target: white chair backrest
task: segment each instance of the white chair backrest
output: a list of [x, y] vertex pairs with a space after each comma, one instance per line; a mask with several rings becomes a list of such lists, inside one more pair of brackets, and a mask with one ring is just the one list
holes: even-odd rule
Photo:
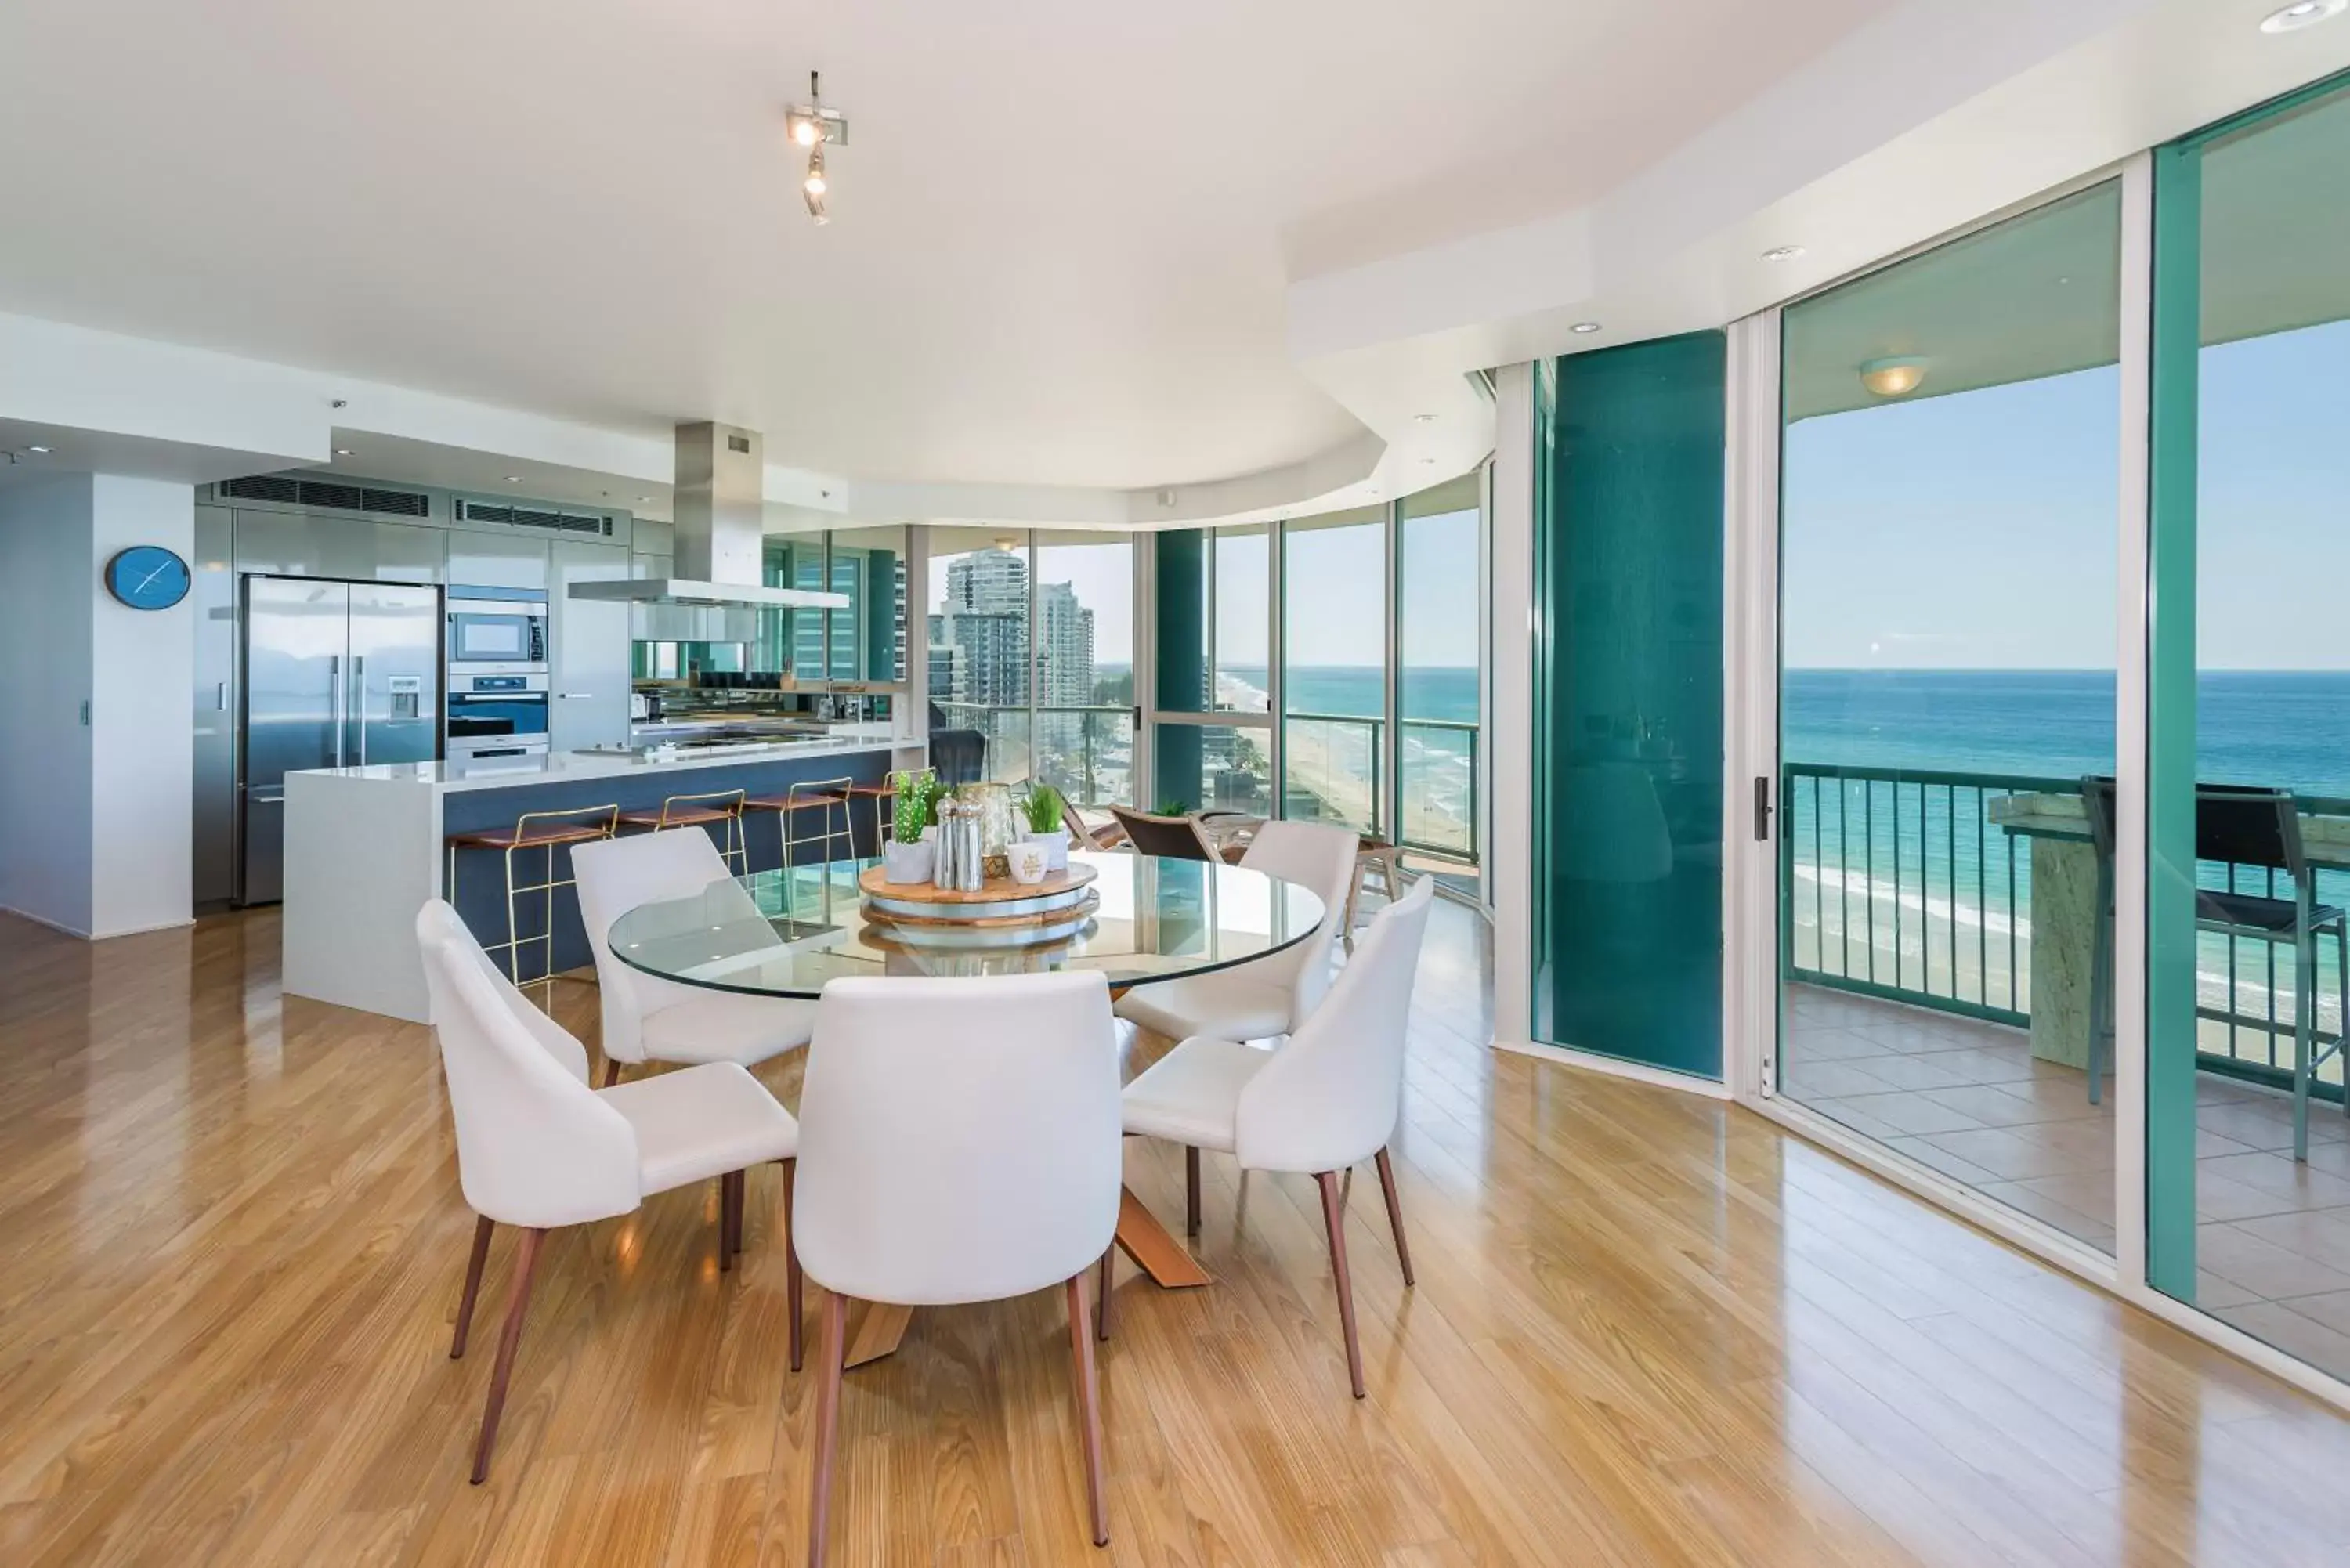
[[1271, 961], [1292, 966], [1292, 1022], [1301, 1023], [1321, 1003], [1329, 988], [1332, 945], [1339, 934], [1347, 894], [1351, 887], [1359, 839], [1355, 831], [1326, 824], [1270, 819], [1259, 827], [1240, 863], [1244, 867], [1305, 886], [1322, 898], [1326, 912], [1312, 940], [1299, 944]]
[[450, 942], [489, 980], [503, 1002], [538, 1043], [570, 1075], [584, 1085], [589, 1081], [589, 1060], [585, 1047], [512, 984], [484, 951], [452, 906], [438, 898], [428, 901], [419, 913], [417, 930], [423, 951], [432, 1015], [440, 1017], [443, 984], [431, 960], [431, 946], [435, 940]]
[[724, 881], [734, 893], [720, 914], [756, 916], [755, 906], [731, 882], [732, 873], [709, 835], [695, 826], [579, 844], [571, 853], [579, 909], [595, 962], [601, 1001], [602, 1048], [608, 1058], [631, 1064], [645, 1059], [640, 1023], [646, 1014], [711, 993], [651, 975], [616, 960], [608, 944], [609, 930], [621, 916], [644, 904], [694, 897]]
[[835, 981], [824, 989], [806, 1064], [791, 1229], [803, 1267], [817, 1282], [854, 1298], [918, 1306], [1003, 1299], [1066, 1281], [1097, 1260], [1111, 1243], [1121, 1199], [1121, 1117], [1118, 1052], [1105, 979], [1096, 971], [986, 979], [872, 978]]
[[1434, 891], [1434, 878], [1424, 876], [1408, 895], [1382, 910], [1341, 971], [1325, 1002], [1243, 1087], [1235, 1112], [1235, 1153], [1243, 1168], [1308, 1172], [1344, 1169], [1388, 1145], [1399, 1117], [1411, 992]]
[[471, 1208], [496, 1222], [536, 1229], [577, 1223], [631, 1211], [641, 1199], [636, 1135], [627, 1120], [584, 1083], [567, 1068], [500, 992], [512, 992], [446, 904], [433, 899], [421, 909], [417, 923], [456, 1129], [462, 1189]]

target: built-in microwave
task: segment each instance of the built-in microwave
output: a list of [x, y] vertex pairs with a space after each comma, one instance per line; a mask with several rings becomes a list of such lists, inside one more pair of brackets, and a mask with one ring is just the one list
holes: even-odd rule
[[451, 587], [446, 591], [446, 661], [450, 674], [543, 674], [548, 668], [548, 604], [544, 590]]

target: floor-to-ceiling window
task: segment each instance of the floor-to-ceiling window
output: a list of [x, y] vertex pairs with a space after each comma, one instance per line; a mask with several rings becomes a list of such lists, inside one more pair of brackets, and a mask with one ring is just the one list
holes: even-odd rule
[[936, 527], [930, 530], [928, 655], [930, 700], [941, 712], [949, 728], [979, 731], [987, 740], [984, 777], [1000, 782], [1022, 782], [1031, 775], [1031, 652], [1029, 639], [1032, 568], [1024, 533]]
[[1077, 531], [1013, 531], [935, 527], [930, 530], [929, 692], [949, 728], [977, 730], [987, 738], [986, 777], [1002, 783], [1038, 779], [1080, 805], [1132, 799], [1134, 759], [1134, 545], [1127, 534]]
[[2089, 819], [2116, 765], [2115, 593], [2119, 485], [2119, 185], [2110, 181], [1932, 249], [1785, 308], [1783, 344], [1780, 867], [1781, 1093], [2095, 1248], [2115, 1248], [2115, 1133], [2107, 1010], [2095, 981], [2111, 971], [2111, 841]]
[[1478, 757], [1483, 588], [1481, 514], [1481, 474], [1474, 473], [1405, 498], [1398, 508], [1395, 591], [1397, 630], [1395, 793], [1401, 845], [1471, 864], [1478, 858]]
[[2334, 90], [2264, 110], [2156, 153], [2152, 583], [2156, 607], [2149, 674], [2147, 1132], [2148, 1282], [2336, 1377], [2350, 1377], [2350, 1125], [2343, 1114], [2345, 998], [2350, 985], [2350, 639], [2338, 629], [2350, 563], [2350, 452], [2338, 432], [2350, 386], [2350, 90]]
[[1035, 535], [1036, 699], [1034, 736], [1035, 776], [1082, 806], [1134, 799], [1134, 544], [1128, 534], [1069, 532]]
[[1386, 831], [1385, 722], [1388, 706], [1388, 508], [1370, 507], [1283, 524], [1283, 630], [1281, 813], [1284, 817], [1334, 822], [1368, 834]]

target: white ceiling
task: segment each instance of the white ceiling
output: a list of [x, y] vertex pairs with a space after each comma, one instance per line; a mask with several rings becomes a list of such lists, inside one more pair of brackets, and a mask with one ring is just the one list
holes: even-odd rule
[[[414, 0], [381, 6], [277, 0], [18, 0], [0, 9], [0, 308], [651, 434], [712, 416], [764, 431], [771, 462], [880, 483], [1128, 487], [1194, 484], [1298, 464], [1360, 441], [1362, 425], [1293, 362], [1284, 293], [1291, 272], [1347, 265], [1566, 208], [1612, 189], [1893, 4], [1891, 0], [1358, 0], [1349, 5], [1203, 0], [1179, 8], [1045, 0], [992, 5], [905, 0], [817, 5], [795, 0]], [[779, 119], [815, 66], [854, 132], [832, 161], [834, 223], [806, 223]]]

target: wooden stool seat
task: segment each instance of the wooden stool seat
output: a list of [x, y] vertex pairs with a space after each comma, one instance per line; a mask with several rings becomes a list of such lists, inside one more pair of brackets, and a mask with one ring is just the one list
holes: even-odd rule
[[[450, 834], [446, 843], [456, 847], [504, 850], [569, 845], [610, 837], [609, 831], [600, 826], [542, 825], [521, 828], [489, 829]], [[624, 815], [619, 820], [625, 822], [630, 819]]]
[[623, 826], [655, 828], [713, 825], [729, 821], [734, 814], [729, 811], [701, 807], [640, 810], [623, 811], [618, 820]]
[[753, 797], [744, 802], [746, 809], [782, 812], [793, 811], [822, 806], [847, 806], [849, 796], [845, 794], [809, 794]]
[[850, 786], [846, 794], [858, 798], [893, 798], [897, 792], [895, 784], [857, 784]]

